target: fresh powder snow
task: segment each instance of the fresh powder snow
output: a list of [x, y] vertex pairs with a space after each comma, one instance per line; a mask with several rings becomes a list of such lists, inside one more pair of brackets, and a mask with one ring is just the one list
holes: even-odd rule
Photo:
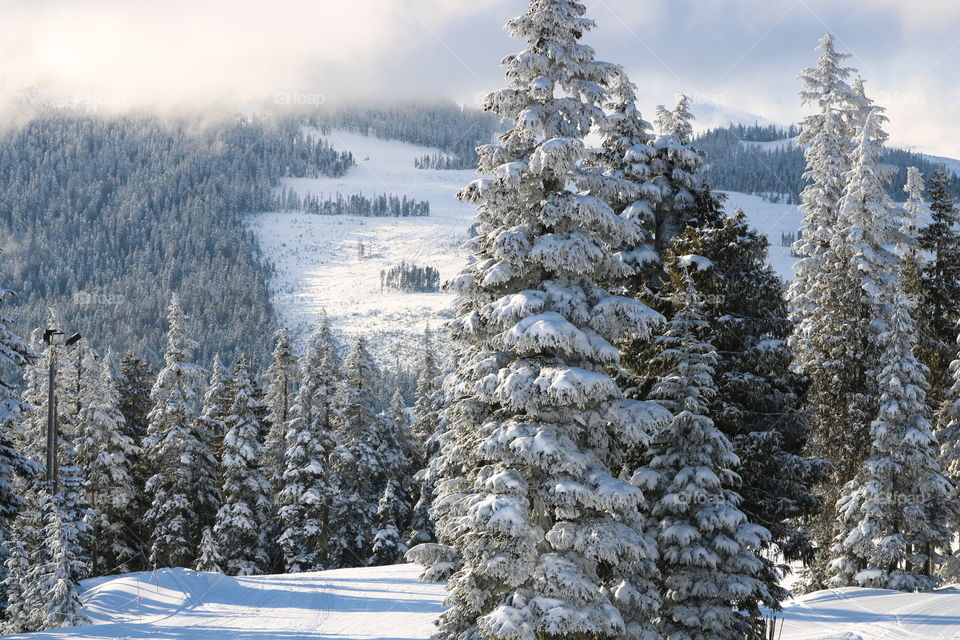
[[[235, 577], [177, 569], [96, 578], [82, 582], [84, 610], [94, 624], [87, 626], [7, 637], [11, 638], [89, 640], [162, 638], [174, 640], [426, 640], [434, 632], [433, 621], [442, 610], [443, 585], [419, 582], [420, 568], [414, 565], [391, 566], [254, 577]], [[960, 621], [960, 590], [951, 587], [928, 593], [905, 593], [874, 589], [846, 588], [817, 592], [786, 602], [780, 617], [784, 624], [781, 640], [888, 640], [911, 637], [932, 640], [955, 638]]]

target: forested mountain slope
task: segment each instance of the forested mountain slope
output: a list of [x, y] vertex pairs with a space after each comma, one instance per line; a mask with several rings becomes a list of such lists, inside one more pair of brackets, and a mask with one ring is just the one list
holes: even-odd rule
[[271, 269], [242, 220], [247, 213], [270, 209], [280, 176], [342, 175], [352, 163], [352, 156], [304, 137], [293, 121], [238, 118], [201, 126], [192, 120], [162, 120], [153, 116], [102, 117], [77, 111], [45, 109], [20, 126], [0, 133], [0, 224], [8, 286], [19, 292], [12, 315], [24, 332], [47, 325], [50, 308], [58, 314], [65, 330], [82, 332], [94, 345], [134, 351], [156, 363], [162, 351], [164, 311], [173, 292], [178, 293], [195, 335], [201, 336], [200, 359], [207, 363], [215, 352], [231, 358], [244, 353], [261, 362], [271, 347], [268, 338], [276, 324], [266, 285]]

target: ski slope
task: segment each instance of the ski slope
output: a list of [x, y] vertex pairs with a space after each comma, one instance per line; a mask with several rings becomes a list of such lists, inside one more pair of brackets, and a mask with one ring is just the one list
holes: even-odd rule
[[[94, 625], [8, 637], [13, 638], [90, 640], [162, 638], [168, 640], [426, 640], [433, 633], [433, 621], [442, 609], [443, 587], [417, 581], [419, 570], [414, 564], [299, 574], [237, 578], [177, 569], [85, 580], [82, 600]], [[882, 590], [847, 588], [814, 593], [787, 603], [780, 617], [783, 625], [781, 640], [891, 640], [895, 639], [940, 640], [960, 637], [960, 590], [949, 588], [929, 594], [907, 594]]]
[[[335, 327], [350, 336], [366, 335], [382, 350], [392, 355], [392, 346], [410, 342], [404, 337], [421, 333], [426, 324], [436, 325], [449, 316], [451, 297], [444, 293], [404, 293], [381, 289], [380, 271], [405, 261], [438, 268], [442, 282], [457, 274], [466, 258], [460, 247], [466, 240], [475, 210], [456, 199], [456, 192], [477, 177], [474, 171], [440, 171], [415, 169], [414, 159], [438, 150], [341, 131], [333, 131], [325, 137], [337, 150], [351, 150], [357, 163], [341, 178], [284, 178], [283, 185], [303, 196], [310, 194], [324, 196], [389, 193], [430, 202], [430, 217], [382, 218], [269, 212], [251, 216], [249, 223], [266, 257], [275, 263], [278, 270], [271, 283], [271, 296], [282, 323], [299, 337], [309, 332], [322, 312], [328, 313]], [[359, 243], [364, 245], [364, 258], [359, 258]]]
[[[426, 324], [437, 325], [450, 316], [452, 297], [445, 293], [405, 293], [380, 289], [380, 271], [405, 261], [438, 268], [442, 282], [458, 273], [467, 257], [461, 247], [473, 222], [474, 209], [456, 200], [456, 192], [477, 176], [473, 171], [416, 170], [414, 159], [438, 150], [341, 131], [333, 131], [325, 137], [336, 149], [351, 150], [358, 164], [340, 178], [284, 178], [283, 185], [303, 196], [311, 194], [324, 196], [391, 193], [431, 202], [431, 216], [423, 218], [372, 218], [275, 212], [253, 215], [248, 221], [266, 257], [275, 263], [277, 271], [270, 284], [272, 299], [282, 323], [302, 339], [325, 311], [337, 329], [349, 336], [367, 335], [382, 354], [393, 358], [395, 349], [411, 345], [410, 334], [420, 334]], [[780, 246], [780, 233], [797, 230], [801, 217], [795, 206], [771, 204], [758, 197], [729, 192], [728, 211], [743, 208], [754, 225], [767, 234], [771, 242], [771, 262], [782, 276], [792, 278], [790, 249]], [[357, 247], [362, 241], [365, 255], [361, 260]]]

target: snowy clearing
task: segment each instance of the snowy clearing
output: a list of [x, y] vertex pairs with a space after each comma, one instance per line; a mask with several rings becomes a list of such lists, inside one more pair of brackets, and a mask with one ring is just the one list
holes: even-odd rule
[[[418, 582], [419, 568], [411, 564], [386, 567], [349, 569], [312, 573], [238, 578], [177, 569], [93, 579], [83, 582], [85, 610], [95, 624], [66, 630], [7, 636], [13, 638], [89, 640], [159, 638], [174, 640], [426, 640], [433, 633], [433, 621], [442, 609], [443, 586]], [[814, 593], [786, 604], [782, 640], [883, 640], [899, 638], [934, 640], [960, 637], [960, 589], [946, 589], [930, 594], [907, 594], [882, 590], [847, 588]]]
[[[380, 271], [405, 261], [438, 268], [442, 282], [459, 272], [465, 256], [459, 247], [465, 240], [474, 215], [473, 207], [458, 202], [455, 193], [477, 176], [473, 171], [417, 170], [413, 160], [438, 150], [335, 130], [325, 137], [337, 150], [352, 150], [357, 163], [343, 178], [293, 178], [283, 180], [283, 185], [301, 195], [393, 194], [430, 202], [430, 217], [382, 217], [326, 216], [303, 213], [262, 213], [251, 217], [250, 224], [267, 256], [279, 269], [271, 284], [271, 293], [282, 324], [301, 337], [308, 332], [321, 312], [326, 309], [336, 327], [350, 335], [382, 336], [380, 351], [402, 342], [405, 335], [420, 333], [428, 322], [434, 326], [448, 316], [451, 297], [443, 293], [404, 293], [388, 290], [381, 293]], [[363, 242], [365, 258], [360, 260], [357, 247]]]
[[[443, 293], [404, 293], [380, 289], [380, 271], [405, 261], [438, 268], [442, 282], [460, 271], [466, 256], [460, 247], [466, 239], [475, 209], [456, 200], [456, 192], [475, 177], [474, 171], [417, 170], [413, 160], [438, 150], [341, 131], [333, 131], [326, 138], [339, 150], [352, 150], [358, 164], [342, 178], [289, 178], [282, 183], [300, 195], [394, 194], [431, 202], [430, 217], [384, 218], [268, 212], [251, 216], [249, 223], [267, 257], [274, 262], [278, 270], [271, 284], [271, 294], [282, 322], [299, 338], [310, 332], [321, 312], [326, 310], [337, 328], [350, 336], [365, 335], [372, 338], [378, 351], [393, 356], [392, 348], [405, 342], [411, 334], [419, 334], [426, 324], [437, 325], [450, 315], [451, 295]], [[772, 204], [759, 197], [729, 192], [728, 211], [742, 207], [752, 222], [771, 239], [771, 262], [781, 275], [791, 278], [793, 261], [788, 248], [780, 247], [780, 233], [797, 230], [801, 216], [795, 206]], [[358, 257], [358, 245], [363, 242], [365, 258]]]

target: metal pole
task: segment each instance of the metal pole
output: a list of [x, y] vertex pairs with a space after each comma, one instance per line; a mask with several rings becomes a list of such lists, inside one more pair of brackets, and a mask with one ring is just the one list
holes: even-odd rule
[[48, 398], [47, 432], [46, 437], [46, 477], [50, 494], [56, 493], [57, 475], [57, 450], [56, 397], [55, 391], [56, 379], [56, 348], [52, 343], [49, 348]]

